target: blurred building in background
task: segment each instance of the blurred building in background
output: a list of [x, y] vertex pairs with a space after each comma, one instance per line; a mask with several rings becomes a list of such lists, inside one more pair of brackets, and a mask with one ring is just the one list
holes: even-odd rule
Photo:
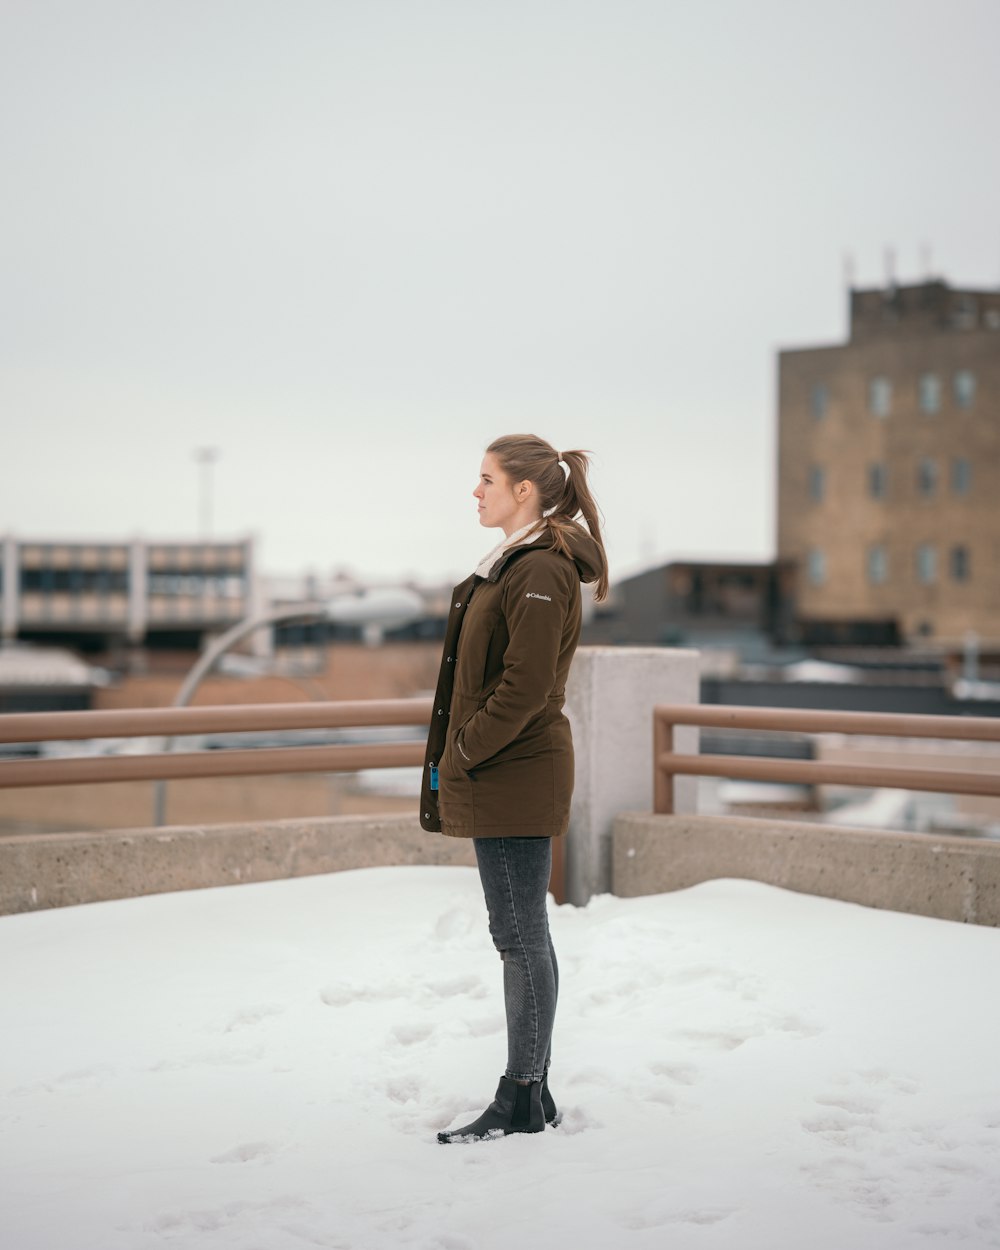
[[850, 292], [850, 337], [844, 344], [781, 351], [778, 364], [777, 558], [798, 569], [796, 618], [799, 640], [806, 645], [928, 643], [955, 653], [975, 635], [984, 652], [1000, 653], [1000, 290], [955, 290], [942, 280]]
[[787, 641], [794, 624], [794, 566], [771, 562], [679, 561], [661, 565], [615, 581], [607, 603], [590, 605], [582, 637], [586, 644], [677, 645], [731, 650], [744, 658], [754, 658]]
[[149, 649], [199, 649], [206, 634], [222, 631], [260, 607], [253, 539], [230, 542], [109, 541], [105, 543], [7, 536], [0, 540], [0, 639], [5, 643], [21, 641], [68, 646], [81, 651], [113, 653], [133, 646]]

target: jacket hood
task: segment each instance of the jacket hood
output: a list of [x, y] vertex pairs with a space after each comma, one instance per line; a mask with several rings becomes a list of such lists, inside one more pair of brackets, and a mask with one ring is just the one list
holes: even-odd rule
[[[523, 537], [514, 535], [508, 545], [504, 544], [485, 558], [476, 573], [487, 580], [495, 582], [507, 563], [519, 553], [526, 550], [551, 549], [555, 546], [553, 532], [550, 526], [545, 527]], [[574, 521], [566, 523], [565, 533], [581, 582], [588, 583], [598, 580], [601, 570], [601, 559], [599, 547], [585, 527]]]

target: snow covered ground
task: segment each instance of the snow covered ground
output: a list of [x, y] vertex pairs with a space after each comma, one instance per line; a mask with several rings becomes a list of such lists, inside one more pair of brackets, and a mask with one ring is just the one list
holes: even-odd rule
[[434, 1132], [480, 1110], [494, 1091], [505, 1057], [499, 960], [489, 940], [477, 876], [467, 868], [389, 868], [116, 902], [0, 919], [0, 1244], [7, 1250], [140, 1250], [181, 1247], [485, 1250], [634, 1247], [843, 1250], [1000, 1246], [1000, 932], [811, 898], [744, 881], [718, 881], [679, 893], [633, 900], [599, 897], [584, 909], [552, 908], [552, 923], [564, 979], [551, 1083], [566, 1119], [556, 1130], [471, 1146], [439, 1146]]

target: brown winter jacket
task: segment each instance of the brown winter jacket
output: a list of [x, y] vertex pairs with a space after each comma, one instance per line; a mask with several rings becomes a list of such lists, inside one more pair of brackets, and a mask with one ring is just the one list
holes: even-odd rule
[[[425, 759], [420, 815], [422, 828], [458, 837], [559, 836], [568, 826], [574, 769], [571, 730], [563, 711], [566, 680], [580, 634], [581, 616], [580, 582], [596, 580], [601, 565], [597, 545], [583, 527], [575, 524], [570, 537], [573, 559], [553, 549], [551, 531], [546, 530], [531, 544], [520, 544], [503, 551], [486, 578], [474, 574], [454, 588]], [[436, 767], [439, 789], [433, 790], [432, 773]]]

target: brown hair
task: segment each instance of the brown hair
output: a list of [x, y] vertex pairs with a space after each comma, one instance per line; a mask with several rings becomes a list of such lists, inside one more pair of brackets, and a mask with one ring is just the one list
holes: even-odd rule
[[[571, 527], [581, 515], [599, 551], [600, 571], [595, 590], [595, 599], [601, 601], [607, 597], [609, 587], [608, 564], [601, 531], [598, 508], [588, 484], [589, 453], [580, 449], [560, 453], [546, 441], [534, 435], [507, 435], [496, 439], [485, 450], [495, 456], [501, 469], [512, 483], [530, 480], [538, 492], [544, 516], [543, 521], [552, 530], [555, 549], [572, 556], [567, 536]], [[564, 473], [563, 462], [569, 469]]]

